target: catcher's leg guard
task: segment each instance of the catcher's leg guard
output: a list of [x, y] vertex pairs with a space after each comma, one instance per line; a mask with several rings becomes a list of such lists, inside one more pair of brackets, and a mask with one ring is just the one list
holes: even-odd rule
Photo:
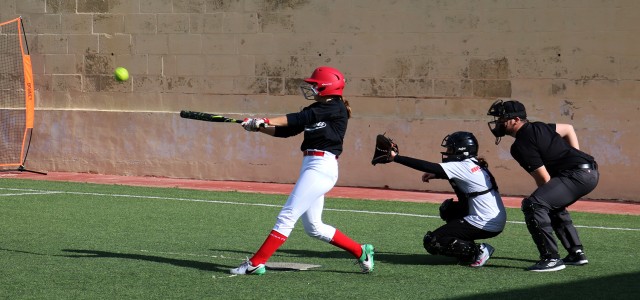
[[570, 253], [574, 253], [578, 250], [582, 250], [582, 244], [577, 231], [573, 224], [572, 220], [569, 213], [565, 208], [561, 211], [552, 213], [550, 217], [551, 217], [551, 223], [557, 237], [560, 241], [564, 248]]
[[471, 262], [477, 255], [479, 251], [479, 246], [474, 243], [475, 242], [462, 240], [452, 237], [434, 237], [431, 232], [428, 232], [423, 239], [424, 246], [428, 253], [435, 255], [440, 255], [458, 258], [461, 262]]
[[538, 250], [541, 258], [559, 258], [557, 245], [553, 236], [553, 231], [548, 209], [542, 206], [537, 204], [535, 199], [529, 198], [524, 198], [522, 202], [522, 209], [527, 227]]

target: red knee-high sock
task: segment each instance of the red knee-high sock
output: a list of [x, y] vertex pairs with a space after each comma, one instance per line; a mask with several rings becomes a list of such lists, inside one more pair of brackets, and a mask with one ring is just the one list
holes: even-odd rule
[[286, 241], [287, 237], [276, 231], [272, 230], [262, 245], [259, 249], [253, 256], [250, 260], [253, 266], [257, 266], [257, 265], [266, 263], [267, 261], [280, 246]]
[[342, 232], [336, 229], [335, 235], [330, 242], [331, 244], [343, 249], [347, 251], [353, 255], [357, 258], [360, 258], [362, 254], [362, 250], [361, 245], [342, 233]]

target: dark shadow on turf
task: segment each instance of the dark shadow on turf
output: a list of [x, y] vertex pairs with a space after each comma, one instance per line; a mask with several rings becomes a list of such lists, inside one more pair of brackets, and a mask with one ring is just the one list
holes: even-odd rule
[[63, 252], [74, 253], [78, 253], [74, 255], [63, 255], [61, 256], [72, 258], [109, 258], [126, 259], [146, 261], [168, 264], [176, 266], [192, 268], [205, 271], [224, 272], [228, 272], [230, 268], [234, 267], [236, 266], [227, 266], [211, 263], [191, 260], [175, 259], [157, 256], [136, 254], [122, 253], [110, 252], [106, 251], [90, 250], [63, 249]]
[[409, 254], [405, 253], [385, 252], [375, 252], [375, 260], [380, 262], [403, 265], [453, 265], [457, 264], [457, 260], [454, 258], [442, 256], [437, 256], [426, 254]]
[[[542, 287], [536, 287], [517, 289], [503, 289], [499, 291], [488, 293], [474, 293], [473, 295], [458, 297], [451, 297], [447, 299], [467, 300], [484, 299], [518, 299], [522, 300], [529, 299], [557, 299], [561, 300], [572, 299], [640, 299], [640, 290], [637, 283], [640, 282], [640, 272], [607, 276], [598, 276], [598, 277], [555, 284], [547, 284]], [[569, 277], [571, 276], [571, 266], [567, 266], [565, 270], [558, 271]], [[532, 276], [550, 276], [546, 273], [542, 273], [530, 272]]]
[[[403, 265], [424, 265], [437, 266], [442, 265], [446, 266], [451, 265], [459, 265], [458, 260], [454, 258], [445, 256], [425, 254], [410, 254], [404, 253], [382, 252], [375, 252], [375, 260], [378, 262]], [[497, 260], [506, 260], [529, 261], [533, 263], [537, 262], [534, 260], [529, 260], [515, 259], [504, 257], [492, 257], [484, 268], [509, 268], [520, 269], [519, 267], [500, 265]], [[463, 267], [467, 267], [469, 266], [459, 264]]]
[[525, 262], [533, 264], [532, 265], [538, 262], [538, 260], [534, 259], [525, 259], [508, 257], [492, 256], [491, 256], [490, 260], [505, 260], [518, 261]]
[[0, 248], [0, 251], [12, 252], [17, 253], [28, 254], [33, 255], [46, 256], [50, 256], [47, 254], [37, 253], [33, 252], [18, 250], [14, 250], [10, 249]]

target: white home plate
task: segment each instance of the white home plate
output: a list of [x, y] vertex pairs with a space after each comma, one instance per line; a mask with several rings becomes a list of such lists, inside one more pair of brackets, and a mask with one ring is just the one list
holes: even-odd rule
[[284, 271], [298, 271], [309, 270], [309, 269], [321, 267], [321, 265], [305, 264], [301, 263], [283, 262], [267, 262], [266, 264], [266, 268], [268, 269]]

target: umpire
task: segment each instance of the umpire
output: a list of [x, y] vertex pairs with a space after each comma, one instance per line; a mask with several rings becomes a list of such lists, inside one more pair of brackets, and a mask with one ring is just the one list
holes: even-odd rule
[[[509, 135], [515, 138], [510, 150], [512, 156], [534, 179], [538, 187], [531, 195], [522, 201], [522, 209], [528, 229], [540, 253], [540, 261], [526, 270], [537, 272], [557, 271], [564, 269], [565, 265], [584, 265], [588, 262], [576, 229], [566, 208], [590, 192], [597, 186], [599, 175], [597, 164], [593, 157], [579, 150], [579, 144], [573, 126], [569, 124], [558, 124], [528, 121], [525, 106], [517, 100], [502, 101], [497, 99], [487, 113], [495, 119], [487, 124], [496, 138], [496, 146], [500, 141], [501, 137]], [[553, 231], [569, 254], [561, 261]]]

